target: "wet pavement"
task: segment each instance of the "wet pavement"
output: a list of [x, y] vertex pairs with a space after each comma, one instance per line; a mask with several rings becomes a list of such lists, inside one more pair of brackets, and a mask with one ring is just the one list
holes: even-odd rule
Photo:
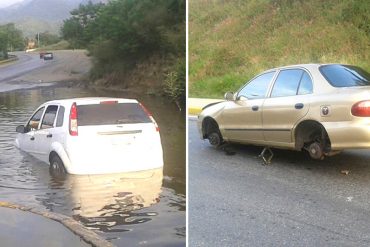
[[[1, 125], [0, 136], [0, 201], [6, 201], [70, 216], [112, 243], [118, 246], [185, 246], [186, 238], [186, 219], [185, 215], [186, 203], [185, 132], [184, 114], [178, 111], [175, 105], [160, 97], [144, 95], [137, 95], [121, 92], [105, 90], [91, 90], [60, 85], [58, 86], [13, 91], [0, 93], [0, 121]], [[24, 124], [37, 106], [48, 100], [87, 96], [101, 96], [135, 98], [139, 100], [151, 111], [161, 130], [161, 136], [164, 153], [164, 165], [163, 169], [127, 174], [84, 176], [69, 175], [63, 180], [50, 176], [48, 165], [38, 161], [14, 147], [15, 127], [20, 124]], [[31, 229], [32, 233], [37, 234], [36, 229]]]
[[57, 222], [32, 213], [14, 209], [0, 207], [0, 232], [1, 246], [10, 246], [14, 247], [29, 246], [48, 246], [52, 247], [73, 246], [80, 247], [92, 246], [86, 243], [61, 224]]

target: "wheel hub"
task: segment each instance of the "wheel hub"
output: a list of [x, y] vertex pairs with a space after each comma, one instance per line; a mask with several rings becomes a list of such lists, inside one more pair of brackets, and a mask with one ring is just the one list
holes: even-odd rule
[[322, 145], [316, 142], [315, 142], [311, 144], [310, 145], [308, 149], [309, 153], [311, 157], [311, 158], [316, 159], [322, 159], [324, 158], [324, 154], [323, 150]]
[[208, 136], [209, 142], [212, 146], [219, 146], [221, 141], [220, 136], [216, 133], [212, 133]]

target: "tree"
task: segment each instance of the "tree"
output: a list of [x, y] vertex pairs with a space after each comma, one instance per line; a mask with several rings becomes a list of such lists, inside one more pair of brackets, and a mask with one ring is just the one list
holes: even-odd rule
[[90, 1], [85, 5], [80, 5], [79, 8], [75, 9], [71, 11], [71, 17], [64, 21], [61, 31], [63, 38], [69, 41], [74, 48], [86, 48], [89, 44], [95, 37], [94, 33], [95, 31], [92, 24], [93, 24], [97, 16], [99, 11], [104, 5], [103, 3], [94, 4]]
[[10, 24], [0, 25], [0, 58], [8, 58], [8, 51], [20, 50], [24, 48], [24, 41], [22, 32], [20, 30], [16, 29], [14, 24], [12, 23], [8, 23]]
[[47, 32], [40, 33], [35, 36], [35, 40], [39, 40], [39, 46], [45, 46], [57, 43], [61, 40], [59, 36], [54, 34], [52, 34], [46, 31]]

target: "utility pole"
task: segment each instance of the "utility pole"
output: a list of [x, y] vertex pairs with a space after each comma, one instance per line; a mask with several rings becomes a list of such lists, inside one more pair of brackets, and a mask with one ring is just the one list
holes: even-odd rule
[[40, 47], [40, 34], [38, 31], [37, 36], [38, 47]]

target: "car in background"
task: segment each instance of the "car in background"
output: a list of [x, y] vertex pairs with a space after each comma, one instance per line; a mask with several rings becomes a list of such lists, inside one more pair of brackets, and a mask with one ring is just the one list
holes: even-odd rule
[[356, 66], [338, 64], [304, 64], [276, 68], [268, 70], [256, 76], [242, 87], [235, 93], [229, 92], [225, 94], [225, 101], [205, 106], [198, 119], [198, 128], [202, 139], [208, 139], [211, 145], [218, 146], [225, 142], [233, 142], [300, 151], [307, 150], [312, 158], [319, 159], [336, 154], [345, 149], [357, 149], [370, 148], [370, 76], [368, 72]]
[[148, 170], [163, 167], [163, 154], [158, 125], [152, 116], [144, 106], [135, 99], [107, 98], [95, 97], [97, 98], [80, 98], [49, 101], [39, 106], [26, 123], [17, 127], [16, 146], [40, 160], [50, 164], [50, 171], [53, 175], [60, 176], [66, 173], [75, 174], [100, 174]]
[[53, 53], [49, 52], [43, 54], [43, 59], [46, 60], [52, 60], [53, 58]]

